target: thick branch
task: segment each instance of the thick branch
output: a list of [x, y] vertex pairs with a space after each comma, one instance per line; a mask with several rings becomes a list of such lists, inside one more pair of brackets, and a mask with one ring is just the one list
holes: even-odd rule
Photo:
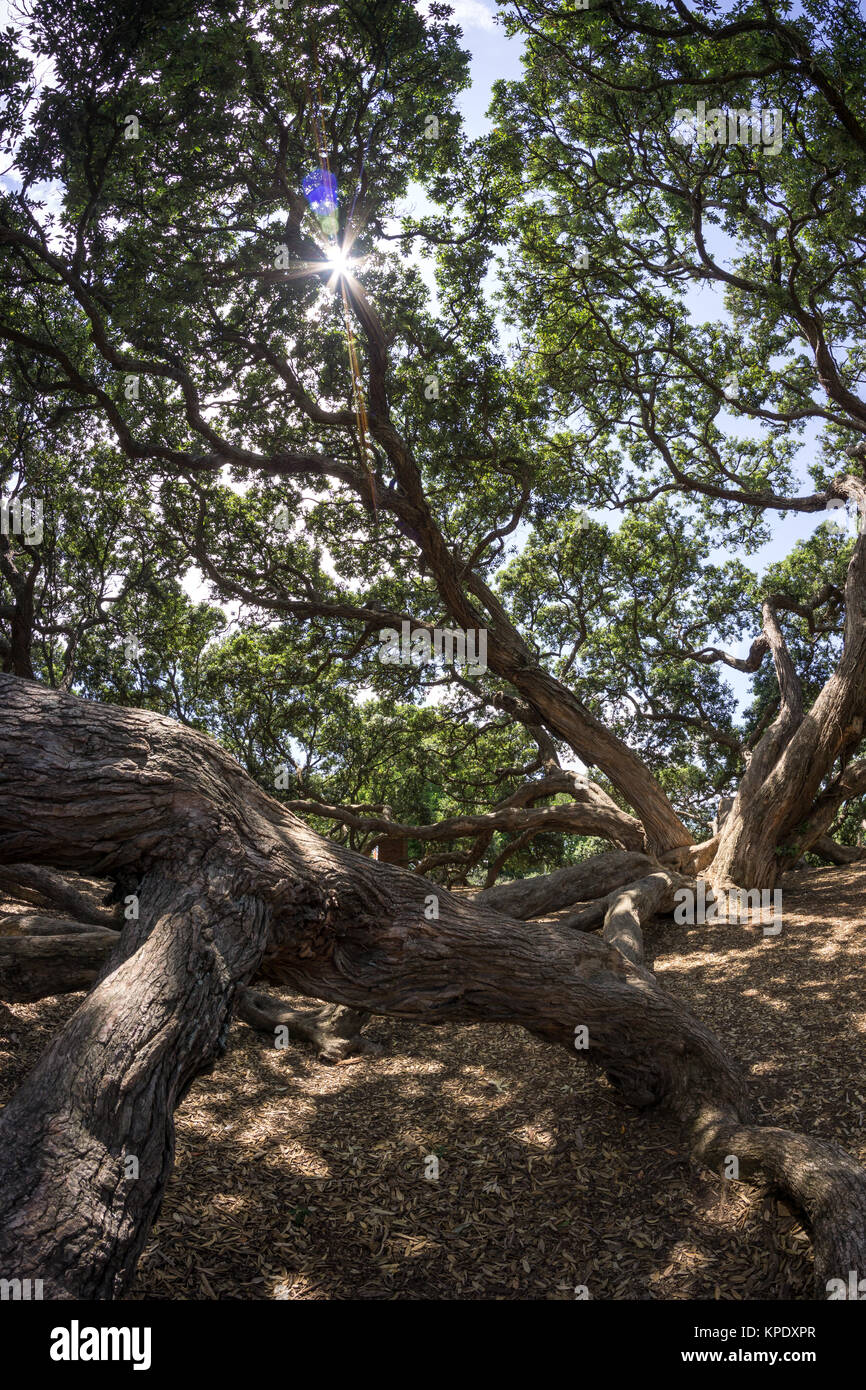
[[33, 901], [33, 895], [51, 905], [67, 912], [78, 921], [113, 928], [119, 925], [116, 915], [112, 910], [95, 904], [87, 894], [81, 892], [62, 875], [43, 865], [17, 864], [12, 868], [0, 865], [0, 889], [14, 896], [21, 896], [26, 901]]
[[593, 856], [575, 865], [571, 865], [548, 874], [496, 885], [480, 894], [477, 900], [488, 908], [523, 920], [546, 915], [576, 903], [603, 897], [613, 889], [631, 881], [656, 865], [651, 858], [641, 853], [615, 851]]

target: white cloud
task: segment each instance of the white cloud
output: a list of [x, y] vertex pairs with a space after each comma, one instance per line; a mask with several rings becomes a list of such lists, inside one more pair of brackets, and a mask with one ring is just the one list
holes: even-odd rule
[[[479, 29], [491, 31], [495, 28], [493, 11], [480, 0], [447, 0], [453, 12], [452, 19], [464, 29]], [[421, 14], [426, 15], [429, 9], [429, 0], [422, 0], [417, 6]]]

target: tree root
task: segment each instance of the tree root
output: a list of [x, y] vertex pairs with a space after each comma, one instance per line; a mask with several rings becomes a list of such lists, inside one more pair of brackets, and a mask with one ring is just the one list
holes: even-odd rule
[[285, 1028], [290, 1036], [312, 1044], [317, 1050], [319, 1060], [331, 1063], [338, 1063], [355, 1056], [380, 1053], [381, 1049], [378, 1044], [362, 1036], [361, 1029], [369, 1018], [368, 1012], [336, 1004], [326, 1004], [316, 1011], [292, 1010], [273, 997], [246, 986], [237, 992], [236, 1015], [255, 1030], [274, 1036], [277, 1029]]

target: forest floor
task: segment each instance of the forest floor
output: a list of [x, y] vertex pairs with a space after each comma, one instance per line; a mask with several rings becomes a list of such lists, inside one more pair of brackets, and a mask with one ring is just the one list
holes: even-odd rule
[[[128, 1299], [574, 1299], [581, 1285], [592, 1299], [812, 1298], [810, 1244], [797, 1218], [771, 1194], [695, 1169], [670, 1118], [625, 1109], [602, 1075], [509, 1025], [429, 1027], [379, 1018], [366, 1029], [384, 1053], [328, 1067], [300, 1042], [281, 1051], [242, 1024], [232, 1026], [228, 1052], [211, 1073], [197, 1080], [177, 1113], [177, 1159], [162, 1208]], [[681, 927], [663, 920], [646, 930], [648, 961], [664, 985], [728, 1043], [752, 1078], [763, 1119], [834, 1139], [866, 1165], [866, 1079], [862, 1065], [866, 1032], [866, 866], [804, 870], [783, 879], [783, 932], [776, 938], [733, 924]], [[82, 996], [0, 1007], [0, 1102], [4, 1102]], [[438, 1158], [439, 1177], [428, 1177], [431, 1155]]]

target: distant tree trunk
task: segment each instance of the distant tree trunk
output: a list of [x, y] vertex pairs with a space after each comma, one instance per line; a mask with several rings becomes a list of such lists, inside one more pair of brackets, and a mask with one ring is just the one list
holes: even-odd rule
[[854, 548], [846, 576], [844, 651], [836, 670], [823, 687], [806, 714], [799, 682], [778, 622], [773, 601], [764, 602], [764, 631], [774, 660], [781, 700], [779, 713], [754, 750], [721, 834], [709, 875], [716, 887], [773, 888], [780, 870], [779, 851], [786, 846], [796, 859], [827, 829], [833, 818], [832, 795], [820, 792], [837, 758], [848, 759], [862, 739], [866, 717], [866, 536], [861, 534]]
[[21, 556], [15, 557], [8, 535], [0, 534], [0, 572], [10, 588], [13, 600], [11, 613], [9, 617], [9, 640], [4, 644], [2, 670], [24, 678], [34, 678], [31, 653], [35, 615], [34, 608], [34, 593], [35, 583], [43, 563], [37, 550], [31, 557], [26, 573], [21, 568]]
[[408, 852], [408, 841], [406, 837], [392, 836], [387, 836], [378, 841], [378, 860], [382, 863], [388, 863], [408, 868], [409, 863]]
[[509, 881], [484, 890], [476, 900], [486, 907], [509, 916], [525, 920], [544, 916], [577, 903], [599, 898], [616, 888], [636, 879], [656, 866], [650, 857], [641, 853], [622, 851], [609, 851], [543, 875]]

